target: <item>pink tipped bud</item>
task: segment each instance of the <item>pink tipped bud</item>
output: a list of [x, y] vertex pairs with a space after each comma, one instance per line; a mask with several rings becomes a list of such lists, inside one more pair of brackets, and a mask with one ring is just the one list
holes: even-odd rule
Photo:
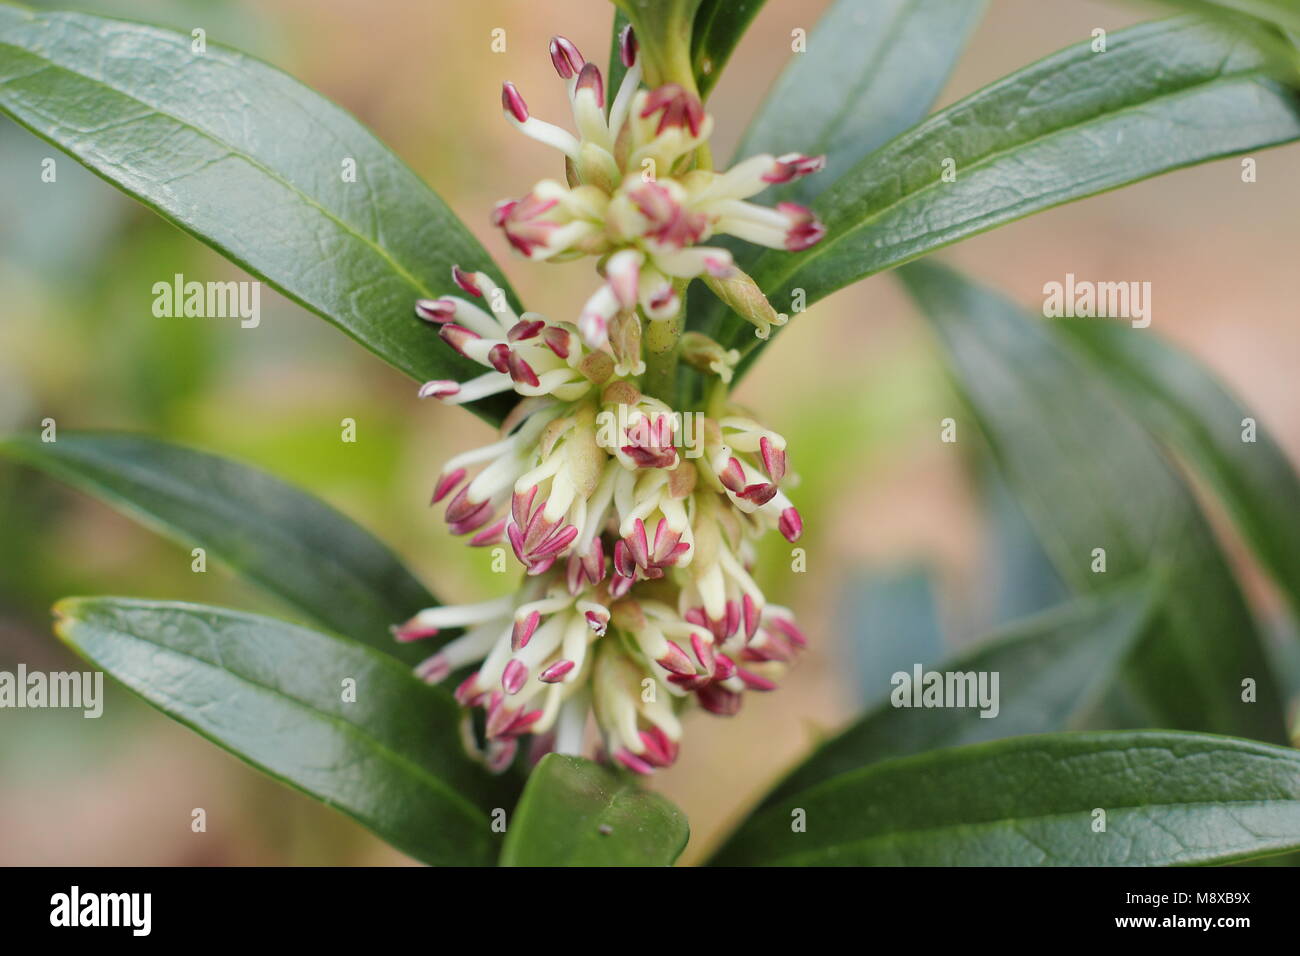
[[739, 459], [733, 456], [728, 461], [717, 477], [724, 487], [735, 494], [740, 495], [745, 489], [745, 476], [742, 464]]
[[524, 618], [515, 620], [513, 627], [511, 645], [513, 651], [518, 651], [526, 647], [536, 630], [540, 621], [540, 613], [534, 610]]
[[744, 683], [747, 689], [764, 692], [775, 690], [777, 686], [775, 682], [767, 678], [742, 668], [737, 668], [736, 673]]
[[435, 380], [427, 382], [421, 386], [418, 392], [418, 397], [422, 399], [431, 397], [438, 398], [444, 398], [456, 395], [460, 390], [459, 384], [453, 381], [443, 380]]
[[626, 578], [631, 578], [635, 575], [636, 563], [633, 553], [625, 540], [619, 539], [615, 544], [613, 559], [615, 573], [619, 576]]
[[704, 119], [704, 111], [700, 99], [676, 84], [665, 84], [652, 91], [647, 98], [640, 117], [644, 119], [662, 111], [656, 130], [656, 135], [661, 134], [667, 129], [684, 127], [688, 128], [692, 136], [699, 136]]
[[549, 51], [553, 65], [560, 77], [567, 80], [571, 78], [582, 69], [586, 61], [574, 43], [565, 37], [556, 35], [550, 42]]
[[576, 666], [574, 661], [566, 659], [562, 659], [550, 665], [539, 674], [538, 679], [543, 682], [548, 683], [558, 683]]
[[774, 483], [779, 483], [785, 475], [787, 468], [787, 456], [785, 451], [777, 449], [773, 443], [764, 435], [760, 440], [760, 449], [765, 471]]
[[393, 627], [389, 630], [397, 641], [405, 643], [428, 638], [435, 636], [439, 633], [438, 628], [420, 624], [417, 617], [404, 623]]
[[737, 666], [731, 658], [724, 654], [719, 654], [717, 657], [713, 676], [716, 681], [725, 681], [736, 675], [737, 670]]
[[471, 295], [481, 298], [483, 293], [477, 282], [477, 274], [467, 272], [458, 265], [452, 265], [452, 279], [462, 290]]
[[518, 659], [512, 659], [505, 666], [502, 679], [502, 688], [509, 695], [517, 694], [523, 687], [527, 681], [529, 674], [528, 666]]
[[512, 82], [504, 82], [502, 92], [502, 101], [503, 109], [518, 122], [523, 123], [529, 119], [529, 113], [525, 102]]
[[466, 476], [466, 469], [458, 468], [451, 472], [441, 476], [436, 486], [430, 504], [436, 504], [443, 500], [451, 491], [455, 489]]
[[483, 547], [497, 544], [503, 537], [507, 520], [503, 517], [474, 535], [469, 542], [470, 547]]
[[789, 223], [785, 241], [787, 251], [802, 251], [817, 243], [826, 233], [825, 227], [810, 209], [795, 203], [783, 202], [777, 204], [777, 211], [785, 215]]
[[619, 41], [620, 58], [624, 68], [631, 68], [635, 63], [639, 49], [639, 44], [632, 26], [628, 24], [620, 34]]
[[415, 669], [416, 676], [427, 683], [434, 684], [439, 683], [450, 674], [450, 663], [445, 654], [438, 653], [417, 665]]
[[621, 748], [613, 754], [616, 760], [635, 772], [644, 775], [651, 775], [654, 771], [654, 767], [644, 759], [625, 748]]
[[589, 610], [585, 612], [585, 618], [592, 631], [598, 636], [603, 636], [606, 631], [609, 619], [609, 613], [607, 609], [603, 609], [600, 613], [594, 610]]
[[509, 374], [514, 382], [534, 387], [540, 386], [540, 380], [529, 364], [516, 353], [512, 351], [508, 354], [507, 362]]
[[494, 207], [490, 217], [491, 224], [499, 228], [504, 227], [513, 212], [518, 205], [520, 201], [507, 199], [498, 202]]
[[462, 326], [452, 323], [445, 323], [439, 330], [439, 335], [445, 342], [462, 355], [466, 355], [465, 350], [466, 344], [481, 337], [476, 333]]
[[596, 64], [588, 62], [581, 69], [575, 90], [577, 94], [588, 90], [593, 94], [598, 107], [604, 108], [604, 86], [603, 79], [600, 69]]
[[656, 660], [659, 665], [673, 674], [685, 676], [695, 676], [696, 668], [684, 650], [674, 642], [668, 641], [668, 649], [665, 654]]
[[535, 320], [522, 320], [517, 323], [509, 330], [507, 337], [510, 342], [521, 341], [533, 338], [541, 333], [546, 324], [543, 320], [537, 319]]
[[518, 742], [515, 738], [505, 740], [494, 740], [489, 742], [485, 756], [486, 767], [491, 773], [498, 774], [502, 773], [510, 767], [517, 753]]
[[787, 508], [781, 513], [778, 525], [780, 532], [789, 542], [793, 543], [801, 536], [803, 529], [802, 520], [796, 508], [792, 506]]
[[774, 184], [783, 184], [823, 170], [826, 164], [826, 157], [823, 155], [811, 157], [796, 153], [789, 153], [775, 159], [772, 169], [762, 175], [763, 181]]
[[716, 663], [714, 650], [712, 642], [706, 640], [697, 632], [691, 635], [690, 641], [697, 660], [703, 673], [710, 674], [714, 671]]
[[476, 671], [468, 677], [458, 686], [453, 695], [455, 700], [464, 707], [476, 706], [483, 696], [483, 692], [478, 685], [478, 672]]
[[570, 353], [571, 337], [568, 331], [560, 327], [550, 326], [545, 329], [542, 334], [543, 340], [548, 347], [561, 359], [567, 359]]
[[745, 594], [742, 601], [742, 615], [745, 631], [745, 636], [747, 641], [753, 638], [759, 627], [761, 611], [749, 594]]
[[488, 353], [488, 358], [489, 362], [495, 370], [503, 374], [509, 374], [509, 362], [510, 350], [509, 346], [504, 343], [499, 343], [491, 348]]
[[439, 324], [449, 321], [454, 317], [455, 309], [455, 303], [449, 299], [443, 298], [441, 299], [422, 299], [417, 301], [415, 305], [415, 313], [421, 319], [427, 322]]

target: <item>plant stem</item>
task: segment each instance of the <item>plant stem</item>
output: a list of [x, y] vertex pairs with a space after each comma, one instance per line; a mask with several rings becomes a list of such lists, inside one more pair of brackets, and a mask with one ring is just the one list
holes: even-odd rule
[[646, 368], [642, 381], [642, 392], [675, 407], [678, 358], [678, 343], [681, 335], [684, 313], [684, 308], [674, 317], [666, 320], [648, 321], [644, 339], [644, 353]]

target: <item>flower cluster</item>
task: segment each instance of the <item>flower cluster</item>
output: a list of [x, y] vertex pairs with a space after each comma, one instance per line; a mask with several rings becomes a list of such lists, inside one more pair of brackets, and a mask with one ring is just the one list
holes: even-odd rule
[[[785, 203], [772, 211], [746, 201], [763, 187], [820, 169], [820, 158], [757, 156], [722, 174], [695, 167], [694, 155], [712, 127], [697, 98], [674, 85], [642, 90], [635, 40], [630, 30], [621, 37], [627, 76], [607, 109], [602, 73], [562, 37], [551, 42], [552, 62], [568, 86], [579, 137], [531, 116], [514, 86], [505, 87], [506, 116], [525, 133], [561, 148], [566, 157], [567, 183], [544, 181], [523, 199], [499, 204], [492, 218], [522, 255], [539, 259], [599, 255], [604, 282], [575, 323], [555, 322], [535, 313], [516, 314], [489, 275], [454, 270], [461, 295], [417, 302], [416, 315], [435, 326], [447, 345], [487, 369], [469, 381], [431, 381], [419, 394], [458, 404], [509, 391], [521, 396], [495, 442], [449, 460], [432, 491], [452, 531], [475, 546], [508, 545], [525, 572], [517, 594], [484, 603], [426, 609], [393, 630], [406, 642], [461, 631], [416, 669], [430, 683], [457, 678], [456, 698], [466, 709], [466, 743], [496, 770], [513, 762], [522, 738], [531, 737], [533, 752], [584, 753], [593, 715], [604, 756], [645, 774], [675, 761], [681, 736], [680, 711], [691, 699], [714, 714], [736, 714], [746, 690], [770, 691], [805, 641], [788, 610], [768, 603], [751, 575], [757, 538], [774, 528], [792, 542], [803, 532], [800, 516], [781, 486], [788, 483], [786, 440], [722, 399], [703, 412], [681, 412], [643, 391], [642, 324], [677, 316], [686, 282], [699, 275], [726, 292], [726, 283], [744, 282], [726, 249], [700, 244], [722, 231], [778, 248], [801, 249], [820, 238], [821, 227], [808, 210]], [[735, 358], [698, 336], [680, 351], [698, 353], [725, 382]], [[753, 309], [760, 334], [774, 321]]]
[[705, 244], [713, 235], [728, 234], [771, 248], [800, 251], [818, 242], [826, 230], [808, 208], [785, 201], [770, 209], [747, 200], [772, 185], [786, 183], [824, 168], [824, 157], [755, 155], [722, 174], [696, 166], [697, 149], [706, 142], [714, 125], [698, 98], [677, 83], [650, 90], [640, 89], [641, 68], [631, 27], [621, 35], [621, 55], [627, 71], [607, 111], [603, 73], [566, 38], [556, 37], [549, 48], [556, 71], [567, 82], [576, 135], [531, 115], [515, 85], [506, 82], [502, 97], [506, 119], [525, 134], [564, 153], [567, 183], [543, 179], [524, 197], [499, 203], [492, 216], [513, 247], [531, 260], [564, 260], [586, 255], [602, 256], [606, 282], [588, 301], [577, 324], [590, 347], [602, 346], [609, 324], [620, 311], [636, 308], [650, 321], [670, 319], [680, 313], [682, 284], [699, 276], [763, 336], [784, 320], [736, 267], [727, 248]]

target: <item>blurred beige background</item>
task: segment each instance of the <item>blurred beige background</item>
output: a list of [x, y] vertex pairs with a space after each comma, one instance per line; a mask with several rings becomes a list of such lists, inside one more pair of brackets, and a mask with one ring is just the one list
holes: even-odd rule
[[[487, 429], [462, 412], [417, 402], [410, 383], [312, 316], [271, 295], [256, 337], [228, 324], [160, 341], [148, 294], [151, 279], [185, 269], [211, 279], [234, 274], [218, 257], [89, 178], [73, 211], [11, 213], [0, 205], [0, 427], [28, 427], [57, 407], [61, 426], [138, 428], [258, 463], [319, 493], [394, 543], [446, 601], [505, 587], [486, 572], [487, 556], [452, 543], [424, 499], [442, 458], [488, 440]], [[681, 762], [654, 782], [688, 811], [694, 834], [685, 860], [699, 859], [723, 825], [816, 738], [858, 710], [861, 691], [847, 678], [839, 608], [861, 569], [924, 561], [942, 583], [944, 620], [959, 638], [989, 614], [984, 521], [963, 461], [937, 439], [939, 419], [956, 411], [936, 351], [891, 277], [879, 276], [826, 300], [793, 322], [742, 388], [742, 397], [791, 441], [792, 464], [804, 472], [809, 572], [789, 575], [776, 550], [763, 578], [778, 600], [796, 609], [814, 646], [780, 692], [749, 696], [739, 719], [691, 717]], [[513, 132], [499, 116], [499, 83], [515, 80], [537, 116], [565, 121], [563, 92], [545, 52], [550, 34], [563, 31], [593, 60], [605, 62], [611, 9], [606, 0], [435, 2], [416, 0], [303, 0], [194, 4], [122, 0], [87, 8], [189, 28], [259, 54], [355, 112], [432, 184], [502, 263], [530, 309], [572, 316], [590, 292], [590, 264], [551, 266], [520, 262], [487, 222], [491, 204], [554, 172], [552, 153]], [[1300, 145], [1258, 153], [1258, 183], [1242, 184], [1236, 159], [1198, 167], [1049, 212], [960, 244], [940, 255], [1038, 310], [1043, 283], [1074, 274], [1152, 282], [1155, 330], [1204, 360], [1256, 412], [1294, 461], [1300, 461], [1300, 326], [1294, 282], [1300, 242]], [[113, 687], [104, 719], [0, 711], [0, 863], [170, 864], [395, 863], [406, 859], [338, 816], [277, 785]], [[1, 467], [0, 534], [0, 666], [71, 667], [46, 628], [42, 609], [64, 593], [125, 593], [275, 608], [219, 573], [189, 575], [187, 556], [103, 507], [25, 472]], [[1103, 27], [1111, 31], [1146, 17], [1139, 6], [1078, 0], [994, 0], [939, 106]], [[821, 0], [769, 0], [712, 97], [717, 157], [726, 157], [789, 52], [790, 29], [814, 25]], [[0, 195], [12, 191], [16, 158], [49, 151], [0, 120]], [[1275, 596], [1228, 540], [1262, 609], [1277, 608]], [[337, 443], [337, 421], [356, 416], [363, 440], [355, 447]], [[193, 807], [207, 809], [208, 833], [189, 832]], [[507, 52], [489, 52], [491, 30], [507, 29]], [[801, 465], [801, 438], [820, 450]], [[92, 230], [100, 245], [77, 251]]]

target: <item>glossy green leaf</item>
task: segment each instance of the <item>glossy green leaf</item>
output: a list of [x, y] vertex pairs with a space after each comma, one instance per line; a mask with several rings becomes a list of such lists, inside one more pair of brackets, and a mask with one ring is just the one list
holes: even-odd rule
[[[936, 672], [998, 675], [996, 711], [985, 717], [974, 699], [968, 707], [918, 708], [897, 706], [888, 699], [823, 746], [781, 782], [763, 802], [765, 807], [838, 775], [881, 760], [911, 755], [934, 749], [1034, 733], [1069, 730], [1072, 721], [1113, 678], [1142, 633], [1151, 605], [1150, 589], [1129, 587], [1078, 600], [1009, 627], [1004, 633], [948, 661], [931, 666]], [[881, 690], [890, 691], [891, 675], [880, 674]]]
[[[803, 253], [766, 252], [751, 271], [779, 311], [791, 312], [795, 289], [802, 289], [808, 305], [846, 285], [959, 240], [1038, 211], [1185, 166], [1300, 138], [1300, 94], [1271, 78], [1269, 57], [1254, 45], [1191, 17], [1137, 26], [1110, 34], [1106, 53], [1095, 54], [1088, 43], [1073, 46], [998, 81], [937, 114], [864, 159], [818, 198], [815, 204], [829, 232], [821, 242]], [[752, 353], [757, 344], [751, 328], [730, 317], [722, 339]], [[956, 180], [943, 180], [947, 162]]]
[[386, 546], [357, 524], [318, 499], [260, 470], [223, 458], [141, 436], [63, 432], [50, 444], [29, 436], [0, 440], [0, 454], [37, 468], [106, 503], [188, 548], [203, 547], [211, 558], [223, 562], [320, 625], [412, 663], [429, 654], [427, 646], [397, 644], [388, 627], [437, 602]]
[[736, 160], [760, 153], [782, 154], [794, 151], [809, 155], [826, 154], [827, 169], [763, 195], [801, 202], [811, 201], [866, 156], [925, 117], [986, 7], [984, 0], [836, 0], [823, 15], [809, 37], [807, 52], [791, 54], [787, 65], [754, 118], [736, 152]]
[[[1029, 736], [944, 750], [873, 764], [777, 801], [745, 822], [714, 860], [721, 865], [1065, 865], [1146, 866], [1226, 862], [1300, 848], [1300, 752], [1261, 743], [1209, 735], [1157, 731]], [[791, 824], [800, 810], [807, 827], [800, 833]], [[1097, 810], [1104, 811], [1104, 832], [1096, 830]]]
[[697, 86], [702, 97], [707, 97], [716, 84], [733, 52], [751, 23], [767, 0], [704, 0], [696, 13], [691, 43], [691, 55]]
[[643, 789], [630, 776], [581, 758], [548, 753], [531, 772], [522, 797], [509, 822], [500, 864], [508, 866], [670, 866], [687, 844], [689, 830], [685, 815], [666, 799]]
[[[285, 74], [244, 54], [208, 42], [204, 52], [194, 52], [190, 36], [158, 28], [82, 14], [36, 12], [0, 3], [0, 110], [309, 310], [332, 322], [386, 361], [417, 379], [463, 378], [482, 370], [446, 347], [411, 313], [416, 299], [455, 291], [449, 271], [454, 263], [503, 278], [479, 244], [441, 200], [377, 138], [349, 114]], [[354, 164], [355, 182], [345, 181], [344, 171]]]
[[[494, 859], [499, 839], [491, 831], [490, 811], [510, 806], [509, 780], [493, 777], [465, 756], [458, 735], [459, 710], [447, 692], [418, 681], [403, 664], [354, 642], [267, 618], [215, 607], [114, 598], [71, 598], [56, 605], [56, 633], [75, 650], [151, 704], [261, 770], [348, 815], [402, 851], [433, 865], [487, 865]], [[355, 701], [345, 699], [348, 679], [355, 682]]]
[[1162, 0], [1167, 4], [1189, 10], [1206, 16], [1241, 17], [1272, 24], [1283, 29], [1300, 32], [1300, 5], [1293, 0]]
[[[791, 152], [827, 156], [826, 170], [767, 191], [759, 198], [766, 204], [781, 200], [809, 203], [864, 157], [926, 116], [986, 6], [984, 0], [838, 0], [824, 13], [808, 39], [808, 53], [794, 53], [760, 107], [735, 152], [734, 162], [764, 152], [780, 155]], [[691, 284], [688, 312], [691, 327], [715, 336], [727, 310], [700, 282]], [[748, 270], [763, 253], [763, 248], [724, 236], [716, 243], [729, 249], [740, 266]]]
[[[1208, 370], [1148, 331], [1117, 322], [1097, 320], [1065, 320], [1058, 326], [1096, 362], [1098, 370], [1117, 390], [1130, 412], [1192, 464], [1226, 504], [1238, 528], [1300, 613], [1300, 477], [1257, 417], [1227, 392]], [[1248, 427], [1252, 440], [1244, 440]]]
[[[1164, 726], [1284, 741], [1281, 694], [1272, 675], [1255, 624], [1208, 525], [1188, 487], [1102, 377], [1046, 321], [1030, 318], [1012, 303], [942, 267], [927, 262], [912, 264], [899, 273], [939, 338], [959, 386], [1010, 486], [1016, 493], [1062, 579], [1076, 592], [1093, 592], [1145, 570], [1165, 575], [1169, 597], [1126, 671], [1130, 683]], [[1255, 701], [1243, 700], [1243, 681], [1254, 681]], [[1103, 556], [1105, 572], [1093, 570]]]

